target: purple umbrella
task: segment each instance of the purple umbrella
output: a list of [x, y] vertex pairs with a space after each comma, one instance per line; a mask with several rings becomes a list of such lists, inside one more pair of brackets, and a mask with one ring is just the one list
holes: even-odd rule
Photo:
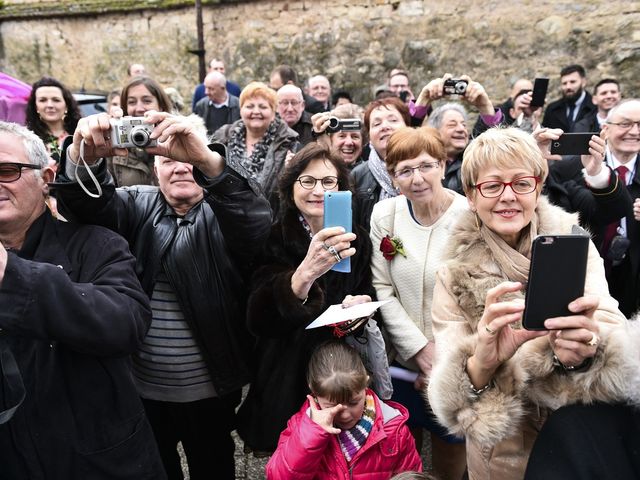
[[26, 117], [26, 107], [31, 91], [31, 86], [4, 73], [0, 72], [0, 120], [8, 121], [18, 123], [24, 125]]

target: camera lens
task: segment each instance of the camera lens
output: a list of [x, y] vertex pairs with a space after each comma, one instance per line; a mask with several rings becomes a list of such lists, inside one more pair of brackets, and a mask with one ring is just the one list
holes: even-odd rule
[[339, 124], [340, 123], [338, 118], [336, 117], [330, 117], [329, 120], [329, 127], [327, 128], [334, 129], [338, 128]]
[[142, 147], [146, 146], [149, 142], [149, 135], [147, 131], [143, 129], [135, 129], [131, 134], [131, 141], [134, 145], [138, 147]]

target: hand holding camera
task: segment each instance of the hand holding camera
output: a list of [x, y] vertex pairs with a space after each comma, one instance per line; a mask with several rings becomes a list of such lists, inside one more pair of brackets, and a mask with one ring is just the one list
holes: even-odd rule
[[362, 126], [360, 118], [353, 118], [343, 119], [332, 115], [328, 112], [321, 112], [312, 116], [313, 129], [316, 134], [319, 134], [324, 132], [328, 134], [343, 131], [351, 132], [354, 131], [358, 132], [361, 131]]

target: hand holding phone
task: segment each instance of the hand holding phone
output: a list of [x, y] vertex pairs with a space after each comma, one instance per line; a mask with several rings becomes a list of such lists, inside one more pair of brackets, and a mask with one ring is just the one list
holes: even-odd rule
[[589, 155], [589, 143], [594, 135], [598, 136], [600, 134], [596, 132], [581, 132], [579, 133], [564, 133], [556, 140], [552, 140], [551, 145], [550, 153], [560, 155]]
[[[324, 217], [323, 228], [334, 227], [340, 227], [344, 228], [345, 232], [352, 232], [352, 214], [351, 199], [352, 195], [350, 191], [326, 191], [324, 194]], [[351, 272], [350, 257], [340, 259], [331, 269], [340, 272], [347, 273]]]
[[582, 235], [543, 235], [535, 239], [532, 246], [532, 254], [525, 300], [525, 306], [522, 323], [526, 330], [546, 330], [544, 323], [549, 318], [573, 315], [568, 306], [571, 302], [583, 296], [585, 282], [589, 243], [589, 237]]

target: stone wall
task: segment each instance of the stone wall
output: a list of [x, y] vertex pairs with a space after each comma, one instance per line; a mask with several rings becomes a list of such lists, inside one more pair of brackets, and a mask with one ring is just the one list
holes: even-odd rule
[[[640, 1], [555, 0], [470, 2], [466, 0], [264, 0], [206, 4], [203, 11], [207, 57], [220, 56], [226, 61], [229, 78], [243, 85], [254, 79], [267, 80], [272, 67], [280, 63], [293, 64], [302, 78], [324, 71], [336, 87], [349, 89], [362, 104], [370, 99], [372, 86], [382, 82], [388, 70], [399, 65], [411, 72], [414, 94], [427, 81], [446, 72], [457, 74], [467, 73], [484, 84], [492, 97], [506, 98], [509, 82], [518, 77], [550, 76], [552, 93], [558, 86], [558, 71], [562, 65], [581, 62], [587, 69], [591, 83], [609, 75], [621, 79], [627, 96], [640, 95]], [[187, 99], [198, 80], [197, 57], [187, 51], [196, 48], [195, 10], [192, 5], [145, 9], [145, 2], [135, 2], [138, 10], [127, 13], [115, 12], [105, 0], [98, 14], [69, 7], [69, 16], [47, 16], [46, 8], [30, 19], [0, 18], [0, 69], [30, 83], [46, 73], [58, 78], [72, 88], [111, 90], [122, 82], [128, 62], [142, 62], [163, 85], [176, 86]]]

